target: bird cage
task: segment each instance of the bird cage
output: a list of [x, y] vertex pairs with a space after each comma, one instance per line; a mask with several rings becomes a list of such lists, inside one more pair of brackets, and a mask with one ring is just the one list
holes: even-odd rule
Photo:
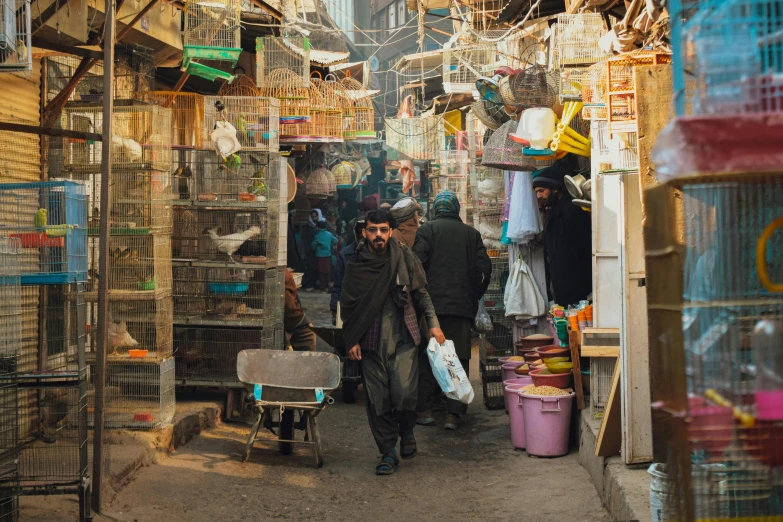
[[[133, 171], [146, 170], [169, 171], [172, 163], [172, 110], [154, 105], [125, 105], [114, 107], [113, 113], [112, 159], [112, 169], [117, 170], [128, 170]], [[102, 142], [75, 138], [63, 138], [62, 166], [67, 175], [100, 173], [102, 161]], [[103, 125], [103, 109], [101, 103], [75, 103], [64, 108], [60, 121], [61, 129], [101, 134]]]
[[337, 187], [351, 187], [353, 183], [353, 178], [357, 170], [348, 162], [342, 161], [332, 167], [331, 171]]
[[478, 120], [492, 130], [496, 130], [502, 125], [509, 120], [509, 116], [506, 113], [502, 105], [493, 103], [485, 100], [480, 100], [471, 104], [471, 111]]
[[440, 152], [440, 169], [439, 176], [456, 177], [466, 177], [468, 174], [468, 167], [469, 159], [467, 150], [445, 150]]
[[475, 215], [480, 219], [485, 214], [493, 216], [502, 210], [505, 199], [505, 186], [503, 170], [493, 168], [479, 165], [476, 169], [476, 186], [472, 187]]
[[0, 5], [0, 72], [32, 71], [32, 54], [31, 5], [29, 0], [1, 0]]
[[[175, 411], [175, 362], [173, 356], [165, 359], [114, 360], [110, 358], [107, 362], [105, 391], [104, 426], [110, 429], [126, 429], [153, 430], [165, 428], [171, 424]], [[92, 417], [94, 410], [94, 395], [90, 395], [89, 407], [90, 425], [95, 424]]]
[[553, 40], [553, 68], [559, 68], [589, 65], [605, 59], [610, 56], [600, 48], [599, 41], [607, 31], [602, 15], [598, 13], [579, 13], [575, 14], [559, 14]]
[[466, 44], [454, 43], [443, 47], [443, 87], [446, 94], [466, 93], [473, 93], [475, 98], [479, 96], [476, 87], [476, 80], [481, 77], [492, 77], [497, 66], [497, 45], [492, 42], [477, 42]]
[[133, 44], [119, 44], [115, 47], [113, 83], [115, 100], [143, 100], [147, 92], [155, 91], [155, 72], [156, 68], [152, 49]]
[[[778, 406], [769, 409], [767, 399], [780, 396], [780, 330], [783, 317], [783, 293], [779, 290], [783, 265], [783, 236], [779, 230], [783, 207], [783, 174], [744, 172], [683, 178], [646, 190], [645, 242], [647, 249], [647, 279], [650, 325], [650, 370], [654, 447], [666, 448], [669, 487], [662, 510], [695, 513], [701, 519], [779, 518], [781, 511], [775, 495], [779, 485], [775, 469], [783, 464], [783, 420]], [[711, 487], [696, 487], [703, 480]]]
[[570, 101], [581, 101], [582, 97], [582, 91], [583, 77], [588, 69], [585, 67], [570, 67], [559, 70], [559, 95], [561, 102]]
[[514, 355], [514, 319], [505, 317], [505, 311], [494, 311], [489, 312], [493, 327], [491, 332], [481, 334], [479, 338], [480, 370], [485, 407], [489, 409], [502, 409], [505, 403], [504, 398], [504, 386], [501, 365], [498, 358]]
[[218, 96], [239, 96], [258, 97], [262, 96], [261, 91], [256, 85], [252, 78], [243, 74], [238, 74], [232, 82], [227, 82], [222, 84], [217, 93]]
[[274, 70], [283, 69], [290, 71], [300, 79], [304, 88], [309, 87], [310, 79], [310, 41], [306, 36], [269, 36], [256, 38], [256, 83], [260, 88], [264, 88], [272, 77]]
[[606, 107], [607, 103], [607, 66], [605, 62], [599, 62], [591, 65], [583, 75], [580, 83], [582, 88], [581, 97], [584, 107], [582, 111], [582, 118], [590, 120], [607, 120], [607, 111]]
[[0, 214], [3, 228], [7, 231], [9, 238], [18, 241], [21, 248], [20, 267], [23, 283], [28, 284], [60, 284], [70, 282], [83, 282], [87, 280], [87, 205], [85, 187], [82, 183], [67, 181], [0, 184]]
[[238, 267], [245, 265], [252, 267], [274, 262], [277, 258], [278, 218], [277, 213], [243, 205], [210, 207], [208, 203], [194, 202], [191, 206], [175, 206], [172, 240], [173, 257], [177, 262], [185, 260], [214, 263], [218, 266]]
[[529, 108], [550, 107], [556, 105], [558, 88], [553, 73], [546, 70], [543, 66], [535, 65], [501, 79], [499, 89], [504, 105], [514, 108], [518, 112]]
[[385, 127], [386, 147], [397, 152], [398, 159], [429, 160], [435, 160], [441, 148], [439, 136], [442, 125], [442, 116], [420, 116], [409, 118], [395, 119], [389, 118], [385, 119]]
[[171, 109], [172, 133], [171, 146], [175, 149], [200, 149], [204, 147], [204, 115], [205, 111], [204, 96], [196, 93], [182, 92], [155, 91], [149, 94], [150, 99], [163, 108]]
[[305, 181], [305, 192], [308, 198], [326, 198], [334, 193], [334, 180], [330, 178], [331, 173], [325, 167], [319, 167], [311, 172]]
[[[46, 97], [47, 103], [57, 97], [70, 82], [82, 62], [82, 57], [73, 55], [54, 55], [45, 58], [46, 70]], [[78, 82], [74, 90], [68, 97], [68, 101], [96, 102], [102, 100], [104, 91], [103, 82], [103, 62], [99, 61], [92, 66]]]
[[[171, 261], [171, 237], [166, 234], [112, 234], [109, 238], [108, 288], [112, 294], [117, 296], [128, 294], [128, 299], [151, 298], [170, 292], [172, 288]], [[97, 237], [91, 236], [89, 240], [90, 280], [87, 286], [88, 294], [97, 297], [100, 243]]]
[[343, 133], [343, 106], [342, 99], [338, 93], [336, 82], [328, 80], [323, 80], [316, 78], [311, 78], [311, 93], [314, 87], [321, 96], [321, 109], [322, 113], [319, 117], [323, 118], [322, 124], [318, 126], [322, 138], [328, 142], [343, 142], [344, 138]]
[[606, 61], [607, 74], [606, 79], [607, 91], [606, 96], [607, 112], [609, 123], [609, 130], [612, 134], [617, 131], [635, 131], [636, 109], [636, 89], [633, 72], [635, 67], [671, 63], [671, 56], [667, 54], [654, 52], [642, 52], [617, 56]]
[[[492, 252], [491, 260], [492, 266], [492, 270], [490, 278], [490, 283], [485, 293], [482, 297], [484, 305], [488, 312], [504, 313], [504, 295], [506, 286], [509, 276], [509, 261], [508, 254], [504, 244], [502, 249], [498, 248], [487, 248], [488, 253]], [[497, 214], [498, 220], [494, 225], [500, 226], [499, 214]], [[484, 223], [489, 225], [490, 221], [484, 221]]]
[[275, 69], [269, 73], [264, 84], [260, 88], [263, 96], [279, 99], [279, 114], [280, 124], [295, 124], [308, 123], [310, 119], [310, 104], [308, 84], [293, 71], [286, 69]]
[[174, 335], [177, 381], [186, 383], [213, 382], [224, 384], [234, 384], [238, 382], [236, 367], [236, 362], [239, 352], [250, 349], [274, 349], [274, 334], [271, 328], [264, 329], [229, 327], [200, 327], [176, 326]]
[[617, 358], [611, 357], [594, 357], [590, 359], [590, 414], [593, 419], [601, 418], [604, 414], [610, 393]]
[[201, 1], [187, 2], [183, 11], [184, 22], [183, 43], [183, 67], [187, 67], [192, 60], [222, 61], [231, 63], [231, 67], [235, 66], [241, 52], [240, 25], [241, 2], [237, 0], [211, 0]]
[[349, 140], [376, 139], [377, 135], [374, 129], [374, 110], [371, 97], [366, 88], [359, 82], [349, 76], [338, 81], [338, 94], [344, 98], [344, 139]]
[[281, 129], [281, 141], [287, 144], [322, 142], [332, 141], [325, 135], [326, 115], [323, 96], [315, 83], [311, 81], [308, 89], [310, 121], [284, 125]]
[[518, 125], [516, 121], [510, 120], [494, 131], [484, 148], [481, 163], [484, 166], [505, 170], [524, 171], [532, 171], [537, 170], [533, 157], [524, 155], [522, 151], [522, 146], [510, 139], [509, 134], [516, 132]]
[[[270, 151], [275, 152], [279, 150], [279, 117], [280, 103], [277, 99], [247, 96], [235, 96], [220, 95], [205, 97], [205, 136], [211, 136], [217, 121], [227, 121], [237, 130], [237, 138], [242, 150], [251, 151]], [[210, 138], [209, 145], [214, 146]]]
[[217, 206], [223, 205], [236, 206], [243, 205], [250, 209], [277, 207], [280, 195], [280, 182], [279, 165], [281, 160], [278, 153], [271, 152], [247, 152], [241, 150], [225, 159], [211, 151], [195, 151], [193, 157], [177, 166], [173, 175], [174, 199], [185, 205], [190, 201], [195, 201], [201, 204]]
[[277, 293], [276, 280], [276, 270], [237, 268], [211, 268], [200, 266], [177, 266], [173, 267], [175, 323], [179, 325], [208, 326], [232, 326], [271, 329], [274, 323], [271, 314], [276, 303], [274, 297]]

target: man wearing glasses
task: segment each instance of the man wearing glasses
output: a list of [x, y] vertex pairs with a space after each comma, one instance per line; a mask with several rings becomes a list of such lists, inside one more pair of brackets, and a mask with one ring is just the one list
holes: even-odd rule
[[426, 287], [426, 277], [420, 261], [403, 245], [391, 236], [393, 220], [388, 210], [380, 209], [368, 213], [362, 239], [346, 266], [342, 287], [341, 306], [344, 339], [350, 359], [362, 361], [362, 377], [367, 398], [366, 403], [370, 429], [383, 458], [375, 470], [377, 475], [391, 475], [399, 464], [396, 446], [400, 437], [400, 456], [404, 459], [411, 459], [418, 453], [413, 431], [415, 426], [418, 389], [418, 349], [422, 336], [419, 326], [418, 313], [426, 318], [429, 334], [441, 343], [445, 341]]

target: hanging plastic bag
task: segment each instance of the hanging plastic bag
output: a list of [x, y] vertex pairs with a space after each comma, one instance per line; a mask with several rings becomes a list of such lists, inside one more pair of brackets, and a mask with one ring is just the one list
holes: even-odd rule
[[519, 257], [512, 267], [509, 280], [504, 293], [505, 315], [508, 317], [513, 316], [520, 321], [539, 317], [546, 313], [546, 304], [533, 277], [529, 266]]
[[237, 132], [235, 127], [228, 122], [224, 121], [219, 121], [215, 123], [215, 128], [211, 134], [210, 137], [215, 146], [217, 153], [224, 159], [240, 150], [241, 146], [237, 138]]
[[531, 240], [543, 230], [535, 192], [532, 186], [532, 175], [528, 172], [514, 172], [514, 180], [511, 198], [511, 202], [507, 234], [508, 238], [524, 244]]
[[474, 397], [473, 388], [464, 369], [461, 364], [452, 341], [446, 340], [444, 344], [439, 344], [435, 339], [431, 337], [427, 349], [428, 358], [434, 375], [441, 389], [448, 398], [459, 401], [465, 404], [470, 404]]
[[493, 328], [492, 322], [490, 317], [482, 300], [480, 298], [478, 305], [478, 310], [474, 322], [474, 330], [478, 333], [487, 333], [492, 332]]

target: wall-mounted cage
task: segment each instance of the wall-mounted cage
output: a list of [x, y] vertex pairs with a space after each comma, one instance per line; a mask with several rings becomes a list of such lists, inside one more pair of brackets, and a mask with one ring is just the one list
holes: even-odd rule
[[192, 327], [176, 326], [174, 334], [176, 369], [176, 379], [185, 383], [194, 382], [209, 382], [232, 385], [238, 384], [236, 362], [238, 353], [247, 349], [274, 349], [274, 332], [272, 328], [259, 329], [214, 326], [210, 327]]
[[31, 4], [29, 0], [1, 0], [0, 5], [0, 72], [32, 71], [32, 57]]
[[279, 126], [280, 102], [274, 98], [268, 98], [248, 96], [218, 96], [205, 96], [205, 147], [208, 142], [210, 147], [214, 146], [210, 137], [217, 121], [228, 121], [237, 131], [237, 138], [242, 150], [279, 151]]
[[578, 13], [576, 14], [561, 14], [557, 16], [557, 24], [554, 31], [553, 60], [553, 67], [583, 66], [592, 64], [607, 58], [608, 54], [599, 47], [598, 42], [605, 34], [607, 30], [603, 17], [600, 13]]
[[[291, 70], [279, 68], [270, 71], [263, 84], [258, 84], [263, 96], [271, 98], [276, 98], [279, 102], [279, 120], [281, 125], [309, 123], [310, 119], [310, 97], [309, 82]], [[286, 133], [285, 128], [280, 131]]]
[[582, 90], [581, 97], [584, 107], [582, 111], [583, 118], [591, 120], [607, 120], [607, 66], [605, 62], [598, 62], [588, 68], [581, 78], [581, 86]]
[[227, 325], [268, 329], [272, 327], [274, 322], [274, 311], [281, 307], [283, 302], [279, 300], [282, 293], [276, 270], [233, 268], [209, 268], [190, 264], [183, 266], [173, 267], [174, 286], [175, 323], [182, 325]]
[[249, 152], [241, 151], [225, 159], [211, 151], [194, 151], [175, 164], [173, 179], [174, 187], [174, 199], [180, 201], [196, 201], [204, 204], [236, 206], [241, 203], [252, 209], [274, 207], [278, 204], [280, 188], [280, 157], [278, 153], [270, 152]]
[[[172, 159], [172, 109], [146, 104], [116, 105], [113, 112], [112, 161], [112, 169], [117, 170], [145, 170], [170, 171]], [[69, 174], [84, 173], [100, 174], [102, 159], [102, 142], [75, 138], [63, 138], [62, 159], [63, 170]], [[63, 111], [60, 122], [62, 129], [101, 134], [103, 125], [103, 111], [101, 103], [92, 103], [70, 102]]]
[[374, 127], [375, 115], [371, 95], [361, 83], [350, 77], [346, 77], [337, 82], [337, 94], [343, 98], [343, 116], [344, 122], [343, 135], [345, 140], [375, 139], [377, 137]]
[[[109, 236], [109, 262], [108, 289], [115, 295], [128, 294], [128, 299], [149, 298], [171, 292], [172, 287], [171, 264], [171, 237], [166, 234], [128, 234], [116, 235]], [[91, 236], [89, 240], [90, 279], [87, 288], [88, 292], [96, 293], [99, 279], [98, 264], [100, 245], [98, 237]]]
[[268, 36], [256, 38], [256, 83], [261, 89], [267, 85], [276, 69], [285, 69], [290, 71], [300, 79], [303, 86], [308, 88], [310, 80], [310, 42], [308, 38], [303, 36]]
[[[163, 360], [127, 361], [108, 360], [105, 392], [104, 422], [106, 427], [112, 429], [134, 429], [149, 430], [163, 428], [171, 424], [175, 411], [175, 362], [173, 356]], [[88, 402], [89, 422], [93, 426], [94, 394], [90, 394]]]
[[212, 207], [196, 202], [189, 206], [179, 206], [175, 208], [174, 226], [172, 234], [172, 249], [174, 260], [189, 260], [210, 261], [220, 265], [264, 265], [275, 262], [277, 258], [278, 222], [278, 213], [247, 206], [224, 207]]
[[87, 204], [85, 186], [81, 183], [66, 181], [0, 184], [0, 220], [5, 233], [21, 247], [20, 266], [23, 284], [56, 284], [87, 281]]
[[192, 60], [222, 61], [230, 62], [232, 67], [236, 64], [241, 52], [240, 27], [241, 2], [237, 0], [207, 0], [203, 1], [188, 2], [183, 11], [184, 22], [183, 43], [183, 68], [187, 68]]
[[387, 148], [397, 152], [398, 159], [435, 160], [442, 149], [439, 138], [440, 131], [443, 125], [442, 116], [426, 116], [398, 119], [385, 118], [385, 135]]
[[161, 107], [171, 109], [172, 115], [171, 147], [175, 149], [199, 149], [204, 147], [204, 112], [204, 96], [196, 93], [156, 91], [148, 94], [150, 98]]

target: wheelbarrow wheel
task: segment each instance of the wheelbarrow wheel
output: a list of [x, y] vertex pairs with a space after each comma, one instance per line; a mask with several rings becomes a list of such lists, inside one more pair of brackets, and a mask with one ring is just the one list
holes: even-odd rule
[[356, 395], [358, 386], [357, 382], [343, 380], [343, 384], [342, 388], [343, 394], [343, 402], [346, 404], [354, 404], [356, 401]]
[[290, 455], [293, 451], [293, 442], [284, 442], [293, 440], [294, 436], [294, 409], [287, 409], [283, 411], [280, 419], [279, 434], [279, 450], [282, 455]]
[[308, 413], [308, 426], [310, 434], [310, 439], [312, 442], [313, 450], [316, 462], [317, 468], [322, 468], [324, 465], [324, 461], [319, 430], [316, 417], [313, 413]]

